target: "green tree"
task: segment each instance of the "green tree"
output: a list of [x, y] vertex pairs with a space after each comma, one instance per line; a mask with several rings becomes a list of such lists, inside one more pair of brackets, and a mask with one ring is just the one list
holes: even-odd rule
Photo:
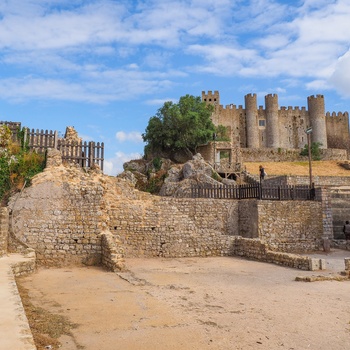
[[179, 102], [175, 103], [168, 101], [159, 109], [156, 115], [150, 118], [149, 122], [144, 134], [142, 135], [143, 139], [147, 144], [145, 148], [145, 155], [157, 155], [166, 153], [171, 154], [172, 152], [181, 151], [191, 155], [196, 152], [197, 146], [206, 143], [212, 139], [215, 128], [210, 118], [214, 107], [201, 101], [200, 97], [196, 97], [191, 95], [187, 95], [180, 98]]
[[[311, 156], [312, 160], [320, 160], [321, 158], [321, 153], [320, 146], [322, 146], [322, 143], [316, 142], [312, 142], [311, 145]], [[305, 145], [300, 154], [300, 155], [304, 156], [308, 156], [308, 146], [306, 143]]]
[[215, 127], [216, 141], [230, 141], [229, 133], [228, 128], [220, 124], [221, 125], [219, 125]]

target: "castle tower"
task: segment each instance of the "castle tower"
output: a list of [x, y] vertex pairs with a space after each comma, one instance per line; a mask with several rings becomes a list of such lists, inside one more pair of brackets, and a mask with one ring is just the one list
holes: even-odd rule
[[308, 108], [311, 126], [312, 128], [312, 132], [311, 136], [312, 142], [318, 142], [322, 144], [319, 148], [327, 148], [327, 134], [326, 129], [325, 110], [324, 95], [317, 95], [315, 96], [310, 96], [307, 98], [308, 104]]
[[278, 103], [278, 94], [270, 94], [265, 96], [266, 123], [266, 139], [268, 148], [276, 148], [280, 147], [279, 132], [279, 123], [278, 112], [279, 108]]
[[247, 94], [245, 97], [245, 101], [246, 123], [247, 146], [247, 148], [259, 148], [259, 141], [258, 124], [257, 101], [257, 94]]
[[220, 99], [219, 92], [215, 90], [213, 94], [212, 91], [208, 91], [207, 95], [204, 90], [203, 92], [202, 90], [202, 101], [207, 103], [216, 105], [220, 105]]

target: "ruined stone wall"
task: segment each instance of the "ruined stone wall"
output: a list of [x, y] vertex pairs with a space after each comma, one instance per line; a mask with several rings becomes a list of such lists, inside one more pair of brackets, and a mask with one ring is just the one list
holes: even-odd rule
[[222, 200], [154, 197], [151, 201], [134, 201], [126, 203], [114, 203], [113, 208], [109, 213], [110, 219], [110, 230], [119, 236], [125, 248], [125, 257], [136, 257], [140, 256], [153, 257], [161, 256], [166, 257], [211, 256], [223, 256], [229, 254], [233, 235], [238, 235], [238, 201]]
[[103, 264], [111, 269], [120, 269], [123, 257], [180, 257], [203, 256], [232, 256], [235, 239], [242, 235], [247, 238], [261, 238], [272, 249], [286, 251], [305, 251], [320, 248], [320, 241], [324, 234], [323, 219], [324, 210], [320, 202], [235, 200], [177, 198], [154, 196], [136, 190], [125, 180], [109, 177], [94, 171], [86, 172], [75, 166], [56, 165], [33, 177], [32, 186], [10, 199], [9, 208], [12, 212], [10, 234], [19, 241], [36, 251], [38, 265], [57, 266], [88, 264]]
[[277, 252], [270, 250], [268, 245], [264, 243], [257, 239], [248, 239], [240, 237], [237, 237], [234, 242], [234, 245], [231, 252], [235, 255], [245, 257], [251, 259], [257, 260], [298, 269], [305, 270], [320, 270], [325, 269], [325, 259], [316, 259], [289, 253]]
[[1, 207], [0, 208], [0, 257], [6, 254], [7, 253], [8, 237], [9, 221], [9, 217], [7, 208]]
[[302, 252], [322, 249], [323, 239], [323, 212], [322, 203], [318, 201], [264, 201], [258, 201], [258, 224], [259, 238], [275, 250], [285, 252]]
[[60, 182], [60, 169], [62, 173], [62, 178], [67, 175], [66, 171], [62, 168], [55, 168], [56, 173], [53, 177], [49, 176], [45, 182], [45, 173], [41, 174], [36, 178], [44, 181], [36, 183], [34, 178], [32, 187], [26, 189], [22, 193], [11, 199], [9, 206], [12, 210], [11, 230], [14, 237], [36, 251], [38, 265], [59, 266], [73, 264], [94, 264], [101, 261], [101, 244], [99, 235], [104, 219], [101, 209], [103, 202], [103, 188], [100, 183], [93, 181], [88, 175], [78, 174], [81, 170], [75, 168], [68, 176], [72, 177], [70, 182], [66, 181]]

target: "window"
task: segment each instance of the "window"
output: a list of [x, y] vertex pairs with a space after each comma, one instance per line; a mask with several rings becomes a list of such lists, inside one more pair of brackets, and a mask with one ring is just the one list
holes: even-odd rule
[[265, 127], [265, 120], [261, 119], [259, 119], [259, 127]]

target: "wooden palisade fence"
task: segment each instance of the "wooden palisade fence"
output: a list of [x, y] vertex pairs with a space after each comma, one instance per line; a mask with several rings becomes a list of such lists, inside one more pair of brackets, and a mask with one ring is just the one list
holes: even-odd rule
[[300, 185], [294, 186], [290, 185], [282, 186], [265, 186], [258, 183], [253, 184], [239, 185], [227, 185], [223, 186], [219, 185], [193, 185], [191, 188], [191, 198], [204, 198], [227, 199], [247, 199], [251, 198], [266, 200], [315, 200], [315, 189], [305, 185]]
[[[44, 153], [49, 148], [54, 148], [60, 150], [62, 154], [62, 160], [65, 162], [75, 163], [81, 166], [90, 168], [97, 164], [103, 171], [104, 155], [104, 143], [86, 142], [80, 142], [63, 139], [58, 137], [58, 131], [52, 131], [35, 129], [23, 128], [24, 133], [23, 134], [22, 146], [28, 147], [38, 153]], [[9, 122], [0, 122], [0, 126], [3, 124], [8, 126], [12, 133], [12, 139], [15, 141], [19, 141], [19, 134], [21, 130], [21, 123]]]

